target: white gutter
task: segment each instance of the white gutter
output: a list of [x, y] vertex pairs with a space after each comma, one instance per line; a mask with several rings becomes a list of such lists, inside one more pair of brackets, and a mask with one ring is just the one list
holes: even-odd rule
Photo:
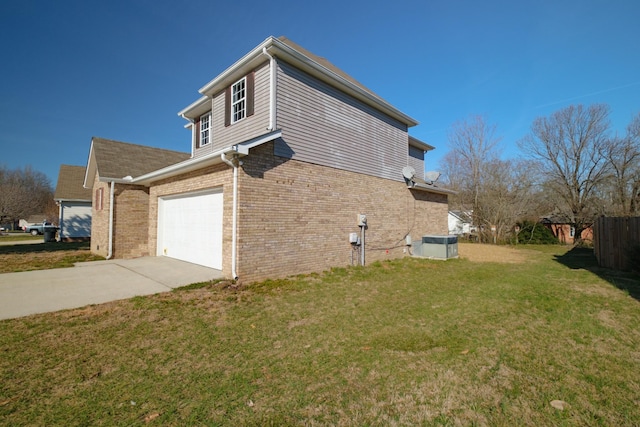
[[232, 244], [231, 267], [231, 271], [233, 280], [238, 280], [237, 273], [237, 205], [238, 183], [238, 167], [241, 163], [235, 154], [233, 160], [229, 160], [223, 151], [220, 156], [221, 160], [228, 165], [233, 168], [233, 191], [232, 214]]
[[[62, 200], [58, 200], [60, 201], [56, 201], [56, 202], [59, 207], [59, 216], [58, 214], [59, 222], [59, 226], [60, 231], [59, 235], [59, 239], [62, 240], [62, 235], [64, 231], [62, 227], [64, 218], [63, 217], [63, 213]], [[44, 232], [44, 225], [43, 227], [43, 234]]]
[[455, 195], [458, 194], [456, 191], [443, 188], [434, 186], [429, 184], [424, 184], [412, 181], [407, 182], [407, 188], [421, 190], [439, 194]]
[[270, 100], [269, 126], [266, 130], [271, 131], [276, 128], [276, 75], [276, 61], [274, 57], [267, 52], [267, 48], [263, 46], [262, 53], [268, 57], [270, 61], [270, 88], [269, 92]]
[[213, 164], [217, 164], [221, 162], [221, 155], [232, 153], [241, 156], [248, 155], [250, 149], [262, 144], [281, 137], [282, 133], [281, 130], [276, 130], [244, 142], [232, 145], [202, 157], [188, 159], [184, 161], [134, 178], [126, 183], [130, 184], [147, 185], [154, 181], [171, 177], [180, 174], [185, 173], [205, 167]]
[[106, 258], [107, 260], [111, 259], [113, 255], [112, 251], [113, 249], [113, 222], [114, 200], [114, 189], [115, 181], [111, 181], [110, 186], [110, 197], [109, 218], [108, 241], [108, 253]]

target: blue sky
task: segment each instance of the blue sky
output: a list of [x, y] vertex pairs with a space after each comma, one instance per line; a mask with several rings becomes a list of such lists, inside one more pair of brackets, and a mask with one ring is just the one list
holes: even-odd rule
[[636, 50], [640, 39], [640, 2], [636, 0], [550, 0], [524, 1], [500, 0], [334, 1], [249, 1], [80, 0], [0, 0], [0, 164], [12, 169], [29, 165], [47, 175], [55, 187], [60, 164], [86, 165], [91, 137], [95, 136], [189, 152], [190, 136], [176, 113], [199, 97], [197, 90], [270, 35], [283, 35], [335, 64], [405, 113], [421, 122], [409, 133], [437, 148], [427, 155], [427, 169], [437, 169], [440, 158], [447, 152], [447, 133], [453, 123], [473, 115], [484, 115], [502, 137], [503, 158], [519, 156], [515, 142], [527, 134], [535, 117], [546, 116], [570, 104], [609, 103], [613, 131], [623, 133], [632, 116], [640, 112], [640, 56]]

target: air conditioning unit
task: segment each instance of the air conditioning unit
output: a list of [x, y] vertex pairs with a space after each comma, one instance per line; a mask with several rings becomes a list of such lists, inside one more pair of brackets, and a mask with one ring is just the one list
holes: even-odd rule
[[453, 235], [424, 235], [421, 240], [412, 242], [412, 251], [414, 256], [435, 259], [440, 259], [444, 260], [458, 257], [458, 245], [457, 236]]

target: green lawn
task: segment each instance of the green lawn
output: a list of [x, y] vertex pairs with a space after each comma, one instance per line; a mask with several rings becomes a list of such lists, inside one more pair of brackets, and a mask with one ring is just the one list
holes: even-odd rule
[[260, 426], [275, 425], [395, 426], [434, 425], [546, 426], [567, 425], [640, 426], [640, 307], [637, 277], [597, 269], [589, 252], [570, 252], [561, 247], [518, 248], [527, 260], [519, 263], [477, 263], [466, 260], [433, 261], [409, 258], [285, 280], [262, 282], [239, 290], [227, 284], [205, 284], [158, 295], [56, 313], [0, 322], [0, 425], [159, 425], [168, 426], [201, 425]]
[[22, 232], [4, 232], [0, 234], [0, 242], [8, 242], [27, 241], [36, 240], [43, 241], [44, 237], [41, 235], [37, 236], [33, 236], [30, 234]]
[[27, 243], [23, 244], [19, 242], [9, 245], [0, 245], [0, 273], [72, 267], [76, 263], [90, 261], [103, 260], [104, 257], [92, 254], [90, 250], [90, 242], [50, 242], [44, 243], [42, 236], [39, 237], [40, 243]]

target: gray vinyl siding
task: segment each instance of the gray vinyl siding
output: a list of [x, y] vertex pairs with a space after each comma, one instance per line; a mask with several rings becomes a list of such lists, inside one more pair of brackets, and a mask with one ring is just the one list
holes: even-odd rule
[[419, 177], [422, 178], [424, 177], [424, 156], [425, 152], [422, 150], [413, 146], [409, 145], [408, 154], [408, 165], [414, 168]]
[[194, 157], [200, 157], [237, 143], [242, 142], [266, 133], [269, 125], [269, 63], [267, 62], [255, 70], [254, 114], [238, 122], [225, 127], [224, 123], [225, 119], [225, 95], [224, 91], [215, 94], [212, 101], [213, 109], [211, 131], [212, 142], [205, 146], [194, 150]]
[[407, 165], [408, 151], [407, 125], [399, 122], [282, 61], [278, 61], [277, 102], [277, 127], [282, 129], [283, 138], [276, 144], [275, 155], [402, 182], [402, 168]]

